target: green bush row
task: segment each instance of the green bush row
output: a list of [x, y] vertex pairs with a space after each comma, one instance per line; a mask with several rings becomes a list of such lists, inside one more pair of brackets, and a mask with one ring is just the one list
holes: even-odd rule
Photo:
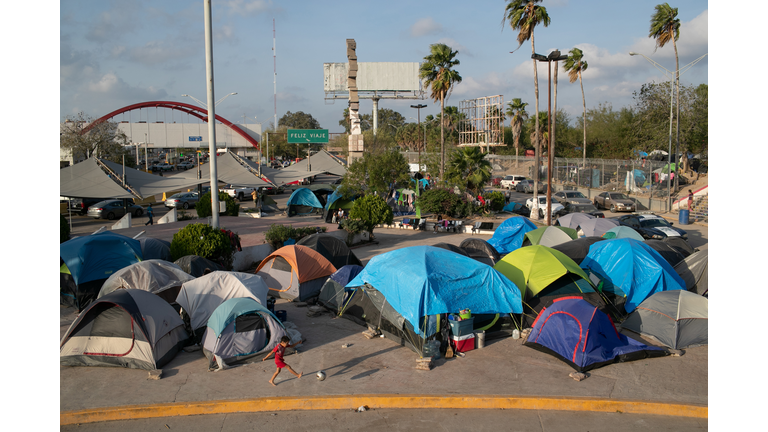
[[171, 257], [173, 261], [187, 255], [197, 255], [209, 259], [222, 265], [228, 270], [231, 270], [235, 251], [230, 237], [219, 229], [216, 229], [207, 224], [200, 223], [196, 224], [190, 224], [183, 228], [174, 235], [170, 246]]
[[269, 229], [265, 233], [265, 241], [270, 244], [276, 250], [283, 246], [284, 242], [290, 239], [293, 239], [297, 241], [306, 236], [320, 232], [326, 232], [326, 227], [308, 227], [292, 228], [294, 227], [278, 224], [272, 224]]

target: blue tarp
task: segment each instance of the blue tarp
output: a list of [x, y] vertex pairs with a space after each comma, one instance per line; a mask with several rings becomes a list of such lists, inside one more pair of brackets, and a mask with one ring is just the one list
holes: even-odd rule
[[502, 255], [513, 251], [521, 247], [526, 233], [537, 228], [537, 226], [525, 217], [516, 216], [507, 219], [500, 225], [496, 229], [492, 237], [488, 242]]
[[511, 202], [510, 202], [504, 206], [502, 210], [502, 211], [507, 212], [513, 212], [523, 207], [523, 205], [519, 203]]
[[609, 317], [603, 312], [582, 298], [565, 297], [556, 299], [539, 314], [525, 343], [526, 345], [552, 353], [568, 363], [578, 371], [583, 372], [618, 361], [627, 361], [665, 355], [665, 349], [645, 345], [617, 332]]
[[345, 286], [359, 274], [363, 270], [362, 266], [350, 264], [351, 265], [345, 265], [340, 268], [328, 278], [343, 286]]
[[682, 289], [686, 289], [685, 283], [671, 265], [657, 252], [641, 241], [627, 238], [599, 241], [590, 246], [589, 252], [581, 263], [581, 267], [592, 271], [609, 283], [604, 284], [603, 291], [626, 297], [624, 307], [627, 312], [631, 312], [643, 301], [656, 292]]
[[129, 237], [111, 232], [104, 232], [97, 234], [77, 237], [60, 244], [60, 255], [73, 277], [75, 284], [79, 285], [91, 281], [109, 278], [114, 272], [142, 260], [142, 254], [140, 242]]
[[633, 170], [634, 180], [636, 184], [636, 185], [641, 186], [645, 183], [646, 179], [645, 173], [641, 170], [639, 169], [635, 169]]
[[420, 335], [419, 324], [423, 317], [445, 313], [453, 313], [468, 308], [475, 314], [522, 313], [521, 293], [517, 286], [491, 267], [475, 260], [444, 249], [431, 246], [414, 246], [396, 250], [375, 256], [357, 276], [345, 286], [349, 288], [361, 286], [367, 283], [382, 293], [390, 305], [412, 325], [416, 333]]

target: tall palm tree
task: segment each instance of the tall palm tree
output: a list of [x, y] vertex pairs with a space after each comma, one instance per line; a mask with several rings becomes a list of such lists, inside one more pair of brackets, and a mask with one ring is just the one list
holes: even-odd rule
[[[535, 54], [534, 29], [538, 24], [542, 24], [546, 27], [551, 23], [545, 7], [537, 5], [542, 0], [510, 0], [505, 9], [502, 25], [508, 20], [512, 29], [518, 31], [517, 41], [519, 42], [518, 48], [527, 40], [531, 40], [532, 55]], [[539, 113], [539, 96], [537, 66], [537, 59], [532, 59], [533, 63], [535, 94], [535, 104], [536, 112]], [[536, 121], [535, 130], [536, 137], [535, 142], [536, 147], [535, 160], [535, 164], [538, 169], [541, 152], [539, 134], [538, 116], [535, 116]], [[538, 207], [537, 193], [539, 178], [539, 171], [537, 170], [534, 179], [534, 198], [533, 203], [534, 209]]]
[[482, 188], [483, 184], [490, 180], [491, 176], [492, 167], [490, 162], [484, 158], [485, 155], [479, 147], [461, 147], [458, 152], [454, 152], [450, 161], [447, 173], [447, 178], [451, 183], [460, 184], [472, 191], [476, 196]]
[[583, 162], [582, 166], [585, 166], [586, 160], [586, 148], [587, 144], [586, 139], [586, 108], [582, 77], [582, 72], [588, 69], [588, 63], [583, 60], [583, 51], [577, 48], [574, 48], [569, 51], [569, 55], [563, 65], [565, 71], [568, 72], [570, 83], [574, 83], [578, 79], [580, 83], [583, 103]]
[[[420, 65], [420, 78], [424, 80], [424, 85], [431, 88], [431, 97], [435, 102], [440, 101], [441, 109], [441, 117], [445, 119], [444, 111], [445, 107], [444, 102], [449, 96], [454, 86], [462, 81], [460, 74], [451, 68], [459, 65], [460, 61], [455, 58], [458, 53], [445, 44], [439, 43], [430, 45], [430, 54], [424, 57], [425, 62]], [[441, 145], [440, 180], [444, 180], [445, 153], [444, 144], [444, 122], [441, 122]]]
[[[675, 75], [676, 89], [676, 133], [677, 137], [675, 154], [679, 156], [680, 132], [680, 126], [679, 122], [680, 110], [679, 96], [680, 98], [679, 81], [679, 61], [676, 41], [679, 37], [680, 31], [680, 21], [677, 17], [678, 13], [678, 8], [673, 8], [667, 3], [655, 5], [655, 12], [652, 16], [649, 34], [649, 38], [655, 39], [657, 49], [672, 41], [675, 53], [676, 65]], [[676, 174], [674, 183], [675, 191], [678, 187], [678, 177]]]
[[521, 134], [524, 121], [528, 119], [528, 114], [525, 108], [529, 103], [522, 102], [521, 98], [513, 98], [512, 102], [508, 103], [508, 108], [506, 113], [511, 119], [511, 126], [513, 134], [516, 153], [516, 162], [515, 166], [518, 167], [519, 147], [520, 136]]

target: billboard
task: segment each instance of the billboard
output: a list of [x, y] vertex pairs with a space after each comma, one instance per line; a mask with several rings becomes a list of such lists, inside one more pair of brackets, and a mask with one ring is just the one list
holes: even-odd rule
[[[415, 62], [358, 62], [357, 83], [357, 90], [361, 92], [374, 91], [420, 92], [421, 88], [419, 76], [419, 63]], [[324, 92], [329, 93], [337, 92], [344, 93], [349, 92], [348, 83], [348, 63], [324, 63]]]

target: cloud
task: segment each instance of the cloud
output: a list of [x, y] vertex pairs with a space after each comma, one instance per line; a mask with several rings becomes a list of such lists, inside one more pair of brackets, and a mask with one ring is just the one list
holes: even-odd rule
[[222, 42], [230, 44], [235, 44], [239, 41], [235, 34], [235, 28], [231, 25], [221, 25], [217, 26], [214, 32], [214, 40], [217, 42]]
[[433, 20], [430, 16], [429, 18], [424, 18], [419, 20], [411, 26], [410, 31], [411, 36], [416, 37], [426, 36], [431, 35], [436, 35], [442, 33], [443, 29], [441, 25]]
[[243, 0], [230, 0], [225, 3], [225, 5], [229, 10], [229, 14], [244, 15], [255, 15], [271, 11], [276, 12], [282, 9], [279, 7], [275, 7], [272, 1], [260, 0], [247, 1]]
[[201, 54], [199, 47], [193, 46], [189, 41], [176, 39], [176, 41], [153, 41], [147, 42], [144, 46], [132, 48], [128, 51], [128, 59], [133, 62], [154, 66], [155, 65], [165, 63], [171, 60], [177, 60]]
[[60, 84], [62, 88], [77, 85], [83, 78], [87, 79], [92, 77], [99, 71], [99, 64], [95, 61], [91, 52], [86, 50], [74, 50], [68, 43], [61, 43], [60, 48]]
[[[686, 22], [681, 22], [680, 35], [679, 39], [676, 41], [681, 67], [686, 64], [704, 54], [708, 51], [708, 10], [706, 10], [690, 21]], [[674, 66], [675, 51], [673, 45], [670, 43], [661, 48], [656, 48], [654, 39], [647, 37], [637, 38], [627, 51], [631, 51], [644, 54], [665, 65], [668, 69], [673, 70]], [[672, 63], [668, 65], [668, 60], [672, 60]]]
[[491, 72], [478, 79], [471, 77], [463, 77], [462, 82], [456, 85], [452, 95], [466, 99], [474, 99], [474, 98], [504, 94], [504, 89], [509, 88], [508, 84], [501, 74], [497, 72]]
[[125, 6], [125, 3], [117, 2], [113, 9], [99, 13], [98, 18], [91, 23], [85, 35], [86, 39], [92, 42], [101, 43], [117, 40], [125, 34], [130, 32], [137, 28], [138, 21], [135, 8]]

